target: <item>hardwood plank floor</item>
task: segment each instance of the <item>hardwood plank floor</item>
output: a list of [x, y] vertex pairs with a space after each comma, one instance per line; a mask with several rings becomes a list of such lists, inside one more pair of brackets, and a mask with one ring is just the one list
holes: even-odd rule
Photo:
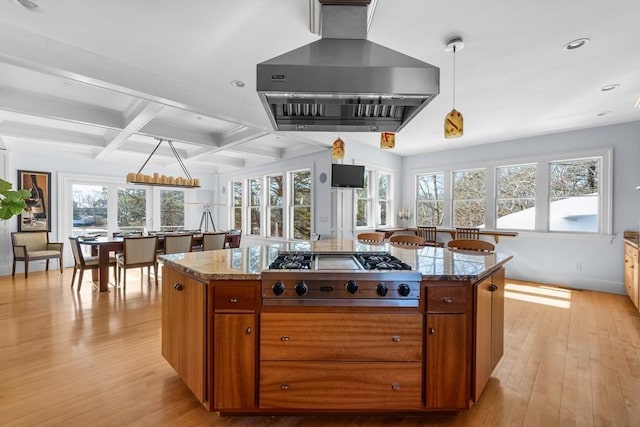
[[411, 415], [371, 415], [245, 416], [223, 417], [208, 412], [196, 400], [160, 354], [161, 290], [131, 271], [126, 292], [113, 288], [101, 295], [86, 281], [80, 293], [70, 288], [71, 268], [61, 274], [57, 271], [31, 273], [28, 282], [21, 275], [0, 277], [0, 424], [11, 426], [124, 426], [305, 426], [522, 426], [640, 426], [640, 316], [626, 296], [571, 290], [537, 284], [508, 280], [505, 308], [505, 353], [478, 403], [471, 410], [453, 414]]

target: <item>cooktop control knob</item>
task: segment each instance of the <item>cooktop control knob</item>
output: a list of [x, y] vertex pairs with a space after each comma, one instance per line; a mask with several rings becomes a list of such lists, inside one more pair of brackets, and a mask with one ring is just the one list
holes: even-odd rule
[[346, 283], [346, 287], [347, 291], [351, 294], [355, 294], [358, 291], [359, 287], [358, 283], [355, 281], [351, 280]]
[[302, 296], [306, 294], [308, 291], [308, 287], [304, 281], [302, 281], [297, 284], [296, 284], [294, 289], [296, 293], [298, 296]]
[[283, 294], [285, 290], [285, 286], [284, 286], [283, 282], [279, 281], [273, 285], [272, 288], [272, 292], [277, 296], [279, 296]]
[[405, 284], [400, 284], [397, 289], [398, 294], [404, 297], [405, 297], [409, 295], [411, 290], [410, 289], [409, 285]]
[[381, 283], [378, 283], [376, 287], [376, 291], [377, 295], [382, 296], [386, 296], [388, 292], [388, 288], [385, 284]]

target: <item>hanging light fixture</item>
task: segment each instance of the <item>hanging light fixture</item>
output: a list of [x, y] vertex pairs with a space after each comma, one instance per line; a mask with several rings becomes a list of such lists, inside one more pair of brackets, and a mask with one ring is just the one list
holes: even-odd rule
[[463, 135], [463, 117], [461, 113], [455, 109], [455, 56], [456, 52], [461, 50], [465, 46], [461, 37], [455, 37], [448, 42], [444, 51], [453, 52], [453, 109], [446, 115], [444, 122], [444, 134], [445, 138], [456, 138]]
[[344, 141], [339, 137], [333, 142], [332, 147], [332, 158], [335, 160], [340, 160], [344, 159], [345, 153]]
[[200, 181], [196, 178], [192, 178], [174, 146], [172, 141], [166, 140], [169, 146], [177, 160], [185, 175], [185, 177], [177, 177], [162, 175], [156, 172], [152, 175], [143, 174], [142, 171], [148, 162], [165, 140], [158, 138], [154, 138], [158, 140], [158, 143], [136, 174], [133, 172], [127, 173], [126, 179], [127, 183], [133, 184], [150, 185], [175, 187], [192, 188], [196, 188], [200, 187]]

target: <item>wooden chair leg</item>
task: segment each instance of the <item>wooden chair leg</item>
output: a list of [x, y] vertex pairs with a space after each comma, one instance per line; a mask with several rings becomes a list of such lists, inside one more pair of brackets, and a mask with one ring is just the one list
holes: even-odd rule
[[59, 265], [60, 273], [63, 274], [63, 265], [62, 256], [61, 254], [58, 260], [59, 261]]
[[156, 288], [158, 285], [158, 265], [156, 264], [154, 264], [154, 270], [155, 282]]
[[74, 265], [73, 272], [71, 286], [73, 289], [74, 282], [76, 277], [77, 269]]
[[24, 264], [25, 266], [25, 279], [29, 278], [28, 277], [28, 261], [25, 260]]
[[14, 257], [13, 261], [12, 276], [15, 276], [16, 264], [16, 260]]
[[78, 285], [77, 286], [77, 292], [80, 292], [81, 287], [83, 278], [84, 270], [85, 269], [80, 269]]
[[49, 261], [51, 260], [47, 259], [46, 260], [46, 271], [49, 271]]

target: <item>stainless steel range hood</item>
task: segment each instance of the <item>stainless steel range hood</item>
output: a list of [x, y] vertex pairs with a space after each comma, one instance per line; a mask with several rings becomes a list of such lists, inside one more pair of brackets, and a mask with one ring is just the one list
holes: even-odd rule
[[321, 11], [322, 39], [286, 53], [257, 65], [257, 91], [275, 130], [287, 131], [398, 132], [439, 93], [439, 68], [380, 45], [366, 40], [367, 6], [323, 5]]

